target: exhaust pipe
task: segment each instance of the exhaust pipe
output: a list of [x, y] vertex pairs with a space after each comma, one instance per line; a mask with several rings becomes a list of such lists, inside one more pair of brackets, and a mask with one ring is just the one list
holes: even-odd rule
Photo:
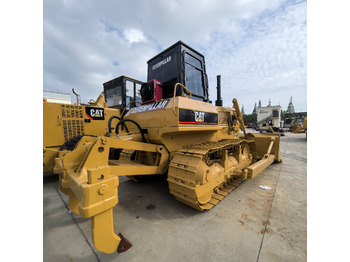
[[78, 102], [76, 102], [79, 106], [81, 103], [80, 96], [74, 89], [73, 87], [72, 89], [72, 93], [73, 92], [75, 96], [76, 94], [76, 101]]
[[215, 101], [215, 105], [218, 106], [222, 106], [223, 104], [223, 102], [221, 96], [221, 75], [217, 75], [217, 100]]

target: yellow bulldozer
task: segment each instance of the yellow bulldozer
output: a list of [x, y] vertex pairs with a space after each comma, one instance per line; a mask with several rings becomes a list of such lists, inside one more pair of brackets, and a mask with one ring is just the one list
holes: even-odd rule
[[90, 136], [90, 140], [99, 135], [106, 135], [115, 128], [111, 126], [113, 119], [121, 119], [126, 111], [124, 109], [128, 109], [135, 105], [129, 102], [132, 101], [142, 102], [139, 93], [140, 89], [143, 82], [125, 76], [121, 76], [103, 84], [104, 90], [95, 101], [90, 100], [89, 104], [82, 104], [80, 101], [80, 96], [73, 88], [72, 90], [76, 97], [76, 103], [72, 105], [59, 103], [48, 102], [45, 98], [43, 102], [43, 173], [54, 173], [55, 158], [60, 154], [63, 155], [68, 151], [73, 150], [75, 146], [82, 136]]
[[297, 123], [299, 122], [294, 122], [288, 131], [290, 132], [297, 133], [306, 133], [307, 131], [307, 117], [305, 117], [302, 123], [303, 124]]
[[[220, 75], [217, 79], [217, 99], [214, 106], [209, 99], [209, 92], [204, 56], [181, 41], [179, 41], [148, 61], [148, 80], [140, 86], [141, 105], [132, 107], [116, 125], [113, 132], [93, 138], [89, 137], [82, 137], [73, 150], [63, 156], [55, 158], [55, 168], [59, 174], [59, 186], [61, 191], [69, 196], [69, 206], [72, 211], [84, 218], [91, 218], [93, 242], [97, 250], [105, 253], [122, 252], [131, 247], [130, 242], [120, 234], [114, 233], [113, 216], [113, 208], [118, 202], [119, 176], [139, 176], [158, 175], [167, 177], [170, 193], [179, 201], [199, 211], [210, 210], [246, 179], [252, 179], [274, 162], [281, 162], [280, 153], [280, 134], [247, 133], [244, 124], [237, 100], [233, 99], [231, 108], [222, 106]], [[128, 130], [124, 134], [120, 133], [120, 127], [125, 124]]]

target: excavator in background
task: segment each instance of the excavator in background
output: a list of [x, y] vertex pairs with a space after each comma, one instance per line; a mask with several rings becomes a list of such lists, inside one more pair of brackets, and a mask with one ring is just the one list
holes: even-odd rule
[[69, 151], [73, 150], [75, 146], [82, 137], [86, 135], [85, 139], [96, 137], [102, 135], [106, 135], [111, 131], [108, 129], [114, 129], [111, 125], [113, 119], [120, 120], [131, 107], [135, 106], [135, 102], [129, 103], [132, 101], [141, 102], [140, 89], [143, 82], [125, 76], [121, 76], [103, 84], [104, 90], [95, 101], [91, 100], [88, 104], [82, 104], [80, 100], [80, 96], [73, 88], [72, 90], [76, 97], [76, 103], [72, 105], [59, 103], [48, 102], [44, 98], [43, 105], [43, 173], [54, 173], [55, 158], [60, 154], [63, 155]]
[[[280, 153], [280, 134], [247, 133], [237, 99], [232, 100], [232, 107], [224, 107], [222, 102], [220, 75], [217, 79], [217, 99], [214, 106], [209, 98], [209, 89], [204, 56], [180, 40], [148, 61], [148, 81], [140, 86], [141, 104], [130, 109], [116, 125], [114, 131], [94, 138], [83, 136], [77, 144], [75, 149], [55, 159], [55, 169], [59, 175], [59, 189], [69, 196], [69, 209], [84, 218], [91, 218], [92, 229], [92, 238], [96, 249], [104, 253], [123, 252], [131, 247], [131, 243], [122, 235], [114, 233], [113, 208], [118, 202], [119, 176], [144, 176], [153, 175], [166, 176], [170, 193], [179, 201], [199, 211], [209, 210], [247, 179], [252, 179], [274, 162], [281, 162]], [[124, 123], [128, 129], [124, 134], [120, 133], [120, 128]], [[116, 86], [111, 85], [111, 94]]]

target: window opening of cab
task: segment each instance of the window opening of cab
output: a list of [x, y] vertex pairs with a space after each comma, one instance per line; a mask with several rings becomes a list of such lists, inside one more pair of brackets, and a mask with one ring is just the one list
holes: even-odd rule
[[126, 93], [126, 105], [128, 105], [127, 109], [130, 109], [131, 107], [131, 102], [130, 104], [128, 103], [135, 100], [133, 99], [134, 93], [134, 82], [127, 80], [126, 81], [125, 86], [126, 90], [125, 95]]
[[194, 57], [190, 55], [187, 53], [185, 53], [185, 85], [192, 93], [193, 99], [202, 100], [205, 95], [204, 93], [203, 82], [203, 77], [202, 62]]
[[[140, 103], [142, 102], [141, 95], [141, 84], [136, 83], [136, 94], [135, 101]], [[136, 103], [136, 106], [138, 106], [138, 103]]]
[[116, 86], [115, 88], [109, 89], [108, 89], [105, 91], [106, 95], [106, 102], [107, 102], [109, 107], [113, 107], [117, 106], [122, 105], [122, 93], [121, 86]]

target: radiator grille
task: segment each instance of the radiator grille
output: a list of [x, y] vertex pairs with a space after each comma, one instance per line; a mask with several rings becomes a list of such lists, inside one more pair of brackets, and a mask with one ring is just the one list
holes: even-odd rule
[[83, 112], [83, 108], [82, 106], [72, 105], [61, 105], [61, 109], [63, 124], [64, 137], [65, 141], [66, 141], [77, 136], [84, 135], [84, 125]]

